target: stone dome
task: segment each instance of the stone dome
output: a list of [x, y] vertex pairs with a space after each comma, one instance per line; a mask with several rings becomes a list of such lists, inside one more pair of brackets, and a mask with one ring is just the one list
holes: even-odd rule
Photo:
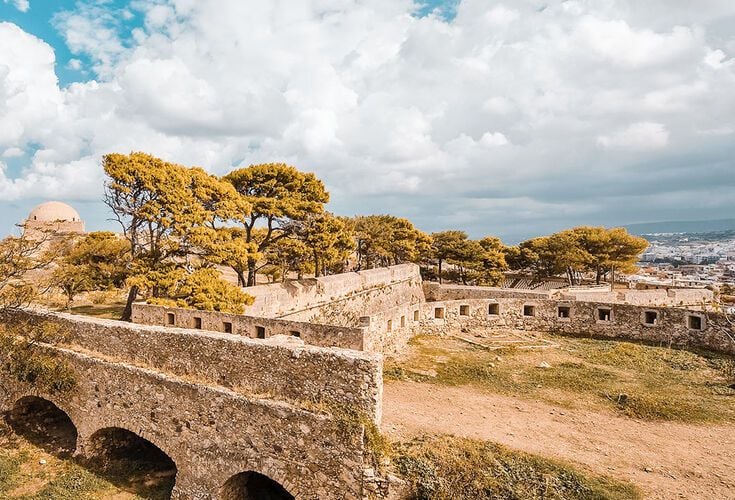
[[64, 221], [75, 222], [82, 221], [77, 211], [67, 204], [56, 201], [48, 201], [37, 206], [29, 213], [28, 221], [49, 222]]

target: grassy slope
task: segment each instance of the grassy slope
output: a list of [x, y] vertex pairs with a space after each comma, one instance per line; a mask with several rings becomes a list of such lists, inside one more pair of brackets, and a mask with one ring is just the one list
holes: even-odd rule
[[[553, 404], [597, 410], [613, 409], [635, 418], [673, 420], [688, 422], [711, 422], [735, 419], [735, 391], [727, 385], [733, 382], [726, 377], [727, 368], [732, 362], [731, 358], [710, 353], [699, 353], [621, 342], [552, 337], [561, 347], [544, 351], [535, 351], [508, 349], [492, 351], [472, 346], [461, 341], [424, 336], [414, 338], [409, 358], [387, 363], [385, 373], [387, 379], [410, 379], [422, 382], [452, 385], [475, 385], [500, 394], [543, 400]], [[551, 368], [538, 368], [542, 361], [550, 364]], [[433, 369], [437, 376], [427, 375]]]

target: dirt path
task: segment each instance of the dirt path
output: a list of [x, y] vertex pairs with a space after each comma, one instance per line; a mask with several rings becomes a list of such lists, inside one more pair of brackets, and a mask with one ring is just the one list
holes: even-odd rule
[[444, 387], [427, 384], [388, 381], [384, 389], [383, 430], [395, 437], [406, 438], [423, 433], [444, 433], [496, 442], [516, 449], [577, 463], [592, 471], [631, 481], [643, 489], [648, 498], [666, 500], [681, 498], [726, 500], [735, 498], [735, 425], [700, 426], [671, 423], [642, 422], [609, 414], [570, 410], [537, 402], [491, 394], [469, 387]]

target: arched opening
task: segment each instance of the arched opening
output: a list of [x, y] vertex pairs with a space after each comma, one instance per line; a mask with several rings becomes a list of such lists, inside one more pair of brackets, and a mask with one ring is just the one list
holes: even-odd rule
[[31, 443], [51, 454], [62, 458], [71, 456], [76, 449], [77, 441], [77, 429], [67, 414], [50, 401], [39, 397], [29, 396], [18, 400], [13, 407], [6, 415], [6, 421], [8, 425], [17, 435], [21, 436]]
[[88, 457], [87, 462], [90, 469], [95, 469], [118, 486], [145, 498], [170, 498], [176, 479], [177, 470], [175, 462], [164, 452], [149, 441], [128, 430], [114, 427], [102, 429], [93, 434], [89, 442]]
[[288, 492], [285, 488], [275, 481], [260, 473], [250, 471], [248, 472], [243, 472], [231, 477], [223, 486], [220, 493], [222, 500], [294, 500], [295, 497]]

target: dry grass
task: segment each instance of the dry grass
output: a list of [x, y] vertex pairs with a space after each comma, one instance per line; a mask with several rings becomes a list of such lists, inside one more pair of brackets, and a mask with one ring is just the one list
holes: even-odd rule
[[125, 306], [125, 302], [114, 302], [116, 303], [96, 304], [91, 304], [75, 306], [66, 311], [75, 314], [95, 317], [99, 318], [120, 320]]
[[410, 484], [410, 498], [419, 500], [536, 499], [561, 500], [592, 499], [629, 500], [641, 498], [641, 492], [633, 485], [605, 477], [587, 475], [567, 464], [508, 449], [492, 443], [448, 436], [422, 438], [400, 446], [395, 462], [399, 472]]
[[[542, 350], [505, 349], [492, 351], [476, 347], [459, 340], [425, 336], [413, 339], [410, 353], [406, 358], [387, 362], [385, 372], [386, 379], [408, 379], [429, 383], [478, 386], [496, 393], [539, 400], [568, 407], [598, 410], [613, 409], [631, 417], [649, 420], [673, 420], [685, 422], [711, 422], [735, 419], [735, 390], [729, 386], [728, 372], [732, 358], [710, 353], [700, 353], [621, 342], [555, 337], [550, 337], [560, 348]], [[547, 363], [550, 368], [540, 368], [541, 363]]]
[[119, 500], [163, 499], [169, 497], [154, 486], [147, 485], [142, 483], [131, 485], [130, 478], [141, 474], [134, 467], [105, 471], [101, 471], [72, 459], [58, 457], [48, 452], [11, 432], [4, 422], [0, 421], [0, 498], [10, 500], [93, 500], [113, 497]]

